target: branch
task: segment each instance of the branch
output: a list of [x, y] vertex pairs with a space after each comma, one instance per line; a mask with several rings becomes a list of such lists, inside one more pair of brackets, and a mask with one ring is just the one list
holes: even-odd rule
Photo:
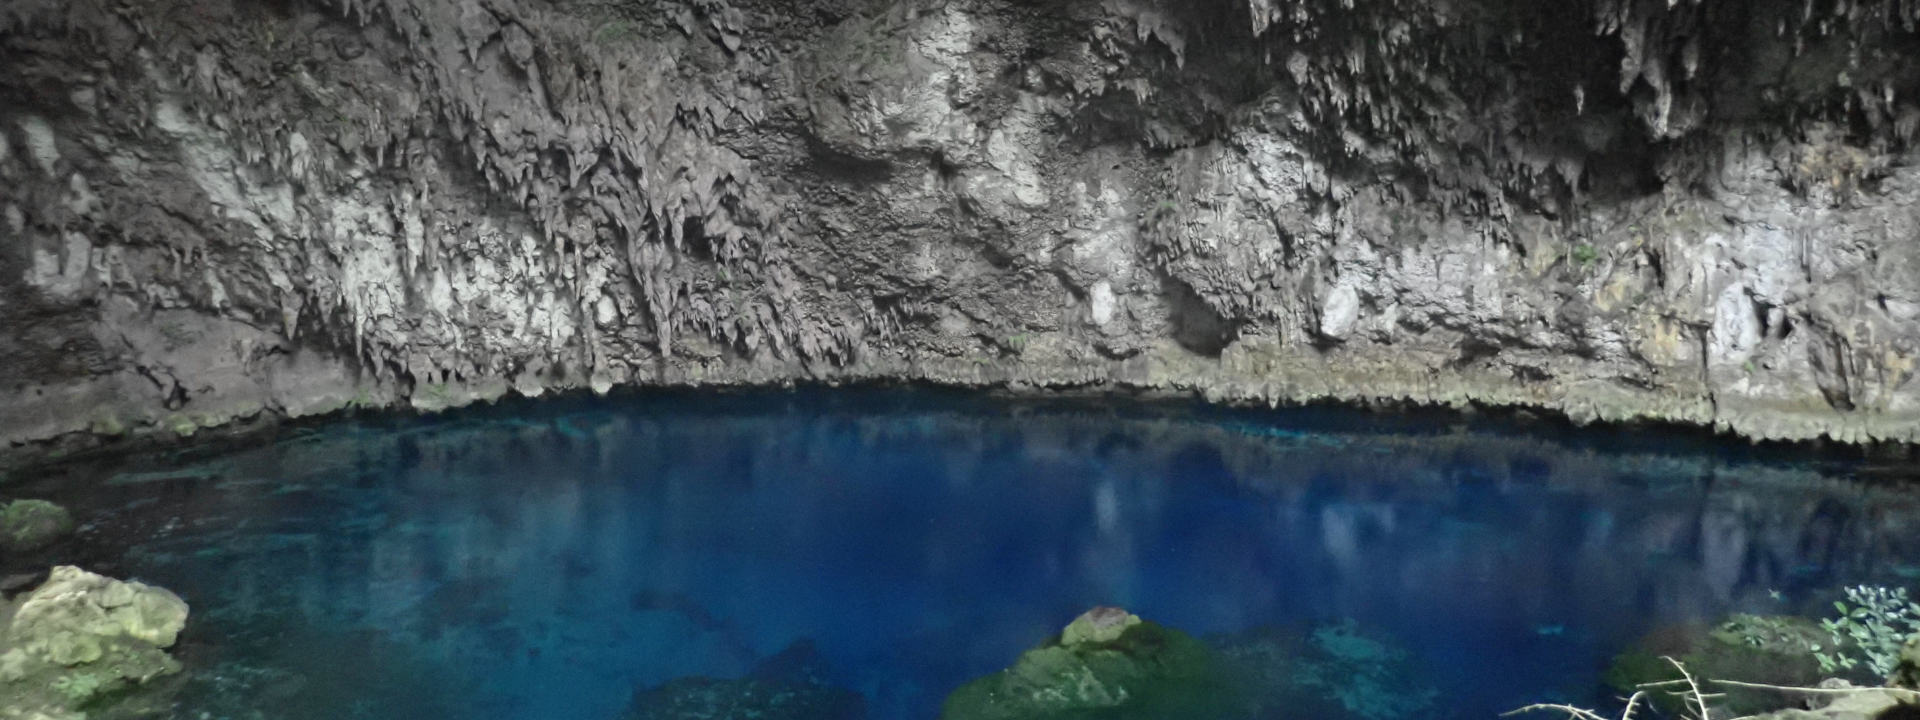
[[1710, 720], [1710, 715], [1705, 704], [1706, 697], [1702, 693], [1698, 684], [1693, 677], [1680, 662], [1669, 656], [1662, 656], [1680, 672], [1689, 688], [1689, 692], [1685, 697], [1694, 707], [1696, 720]]
[[[1738, 687], [1813, 694], [1844, 694], [1879, 691], [1920, 698], [1920, 691], [1891, 687], [1864, 687], [1824, 688], [1776, 685], [1717, 679], [1705, 679], [1706, 683]], [[1637, 684], [1635, 688], [1658, 688], [1686, 684], [1684, 679]]]
[[1578, 718], [1582, 720], [1609, 720], [1591, 711], [1567, 705], [1555, 704], [1533, 704], [1503, 713], [1500, 717], [1506, 717], [1539, 710], [1549, 710], [1563, 712], [1570, 718]]

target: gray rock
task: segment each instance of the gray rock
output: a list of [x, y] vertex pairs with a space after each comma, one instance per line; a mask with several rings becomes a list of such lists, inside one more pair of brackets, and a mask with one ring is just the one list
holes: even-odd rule
[[187, 620], [188, 606], [169, 591], [140, 583], [113, 580], [68, 565], [54, 568], [44, 584], [5, 608], [6, 625], [0, 635], [0, 719], [81, 720], [91, 717], [113, 717], [114, 708], [95, 707], [102, 698], [138, 694], [182, 667], [163, 650], [173, 645]]
[[[1818, 18], [1778, 3], [1722, 14], [1720, 3], [1614, 3], [1598, 14], [1488, 11], [1487, 0], [1426, 0], [1410, 4], [1228, 0], [1211, 11], [1168, 0], [934, 1], [641, 0], [609, 9], [518, 0], [326, 0], [271, 13], [240, 2], [126, 9], [106, 0], [16, 0], [0, 18], [1, 90], [32, 102], [0, 114], [0, 446], [134, 435], [188, 435], [225, 424], [367, 407], [445, 408], [504, 395], [621, 387], [913, 379], [960, 385], [1156, 388], [1245, 403], [1394, 400], [1545, 408], [1579, 421], [1661, 419], [1770, 439], [1920, 440], [1920, 217], [1920, 164], [1911, 147], [1920, 112], [1901, 63], [1842, 60], [1903, 55], [1911, 38], [1870, 13]], [[1701, 46], [1702, 38], [1754, 38], [1738, 47]]]

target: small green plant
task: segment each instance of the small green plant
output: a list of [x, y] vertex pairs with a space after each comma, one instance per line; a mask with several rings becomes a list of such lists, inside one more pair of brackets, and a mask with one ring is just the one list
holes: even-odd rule
[[1029, 335], [1025, 333], [1019, 333], [1008, 337], [1006, 343], [1006, 347], [1012, 352], [1016, 354], [1024, 353], [1029, 343], [1030, 339]]
[[1596, 262], [1599, 256], [1597, 249], [1591, 244], [1582, 243], [1574, 247], [1570, 255], [1577, 265], [1584, 268]]
[[1811, 648], [1824, 673], [1851, 670], [1863, 664], [1879, 678], [1890, 676], [1898, 663], [1902, 645], [1908, 637], [1920, 632], [1920, 608], [1909, 597], [1906, 589], [1862, 585], [1845, 589], [1846, 600], [1833, 603], [1840, 616], [1821, 621], [1821, 627], [1831, 635], [1832, 645], [1815, 645]]

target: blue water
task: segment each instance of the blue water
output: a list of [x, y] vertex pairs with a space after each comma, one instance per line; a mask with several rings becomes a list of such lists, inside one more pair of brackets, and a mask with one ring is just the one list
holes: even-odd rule
[[1906, 582], [1920, 556], [1920, 505], [1909, 491], [1851, 480], [1859, 468], [1648, 436], [1437, 426], [1433, 420], [1326, 411], [1244, 412], [1104, 403], [1017, 404], [927, 391], [841, 390], [550, 401], [415, 420], [346, 421], [284, 433], [273, 442], [180, 458], [134, 458], [85, 479], [50, 478], [46, 490], [90, 518], [75, 554], [104, 571], [160, 583], [187, 598], [195, 614], [178, 652], [191, 671], [176, 717], [572, 719], [620, 718], [636, 692], [683, 677], [740, 678], [790, 647], [827, 683], [859, 693], [869, 719], [932, 719], [954, 687], [1004, 667], [1089, 607], [1113, 604], [1216, 643], [1349, 621], [1406, 651], [1401, 677], [1441, 698], [1430, 717], [1487, 717], [1535, 701], [1604, 702], [1599, 676], [1613, 654], [1654, 627], [1713, 621], [1732, 611], [1813, 612], [1844, 582]]

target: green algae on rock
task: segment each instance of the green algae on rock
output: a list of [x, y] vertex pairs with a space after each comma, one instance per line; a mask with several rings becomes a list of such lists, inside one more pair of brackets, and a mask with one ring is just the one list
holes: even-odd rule
[[944, 701], [942, 720], [1046, 720], [1095, 717], [1111, 718], [1210, 717], [1234, 705], [1239, 694], [1212, 649], [1183, 632], [1145, 621], [1119, 608], [1095, 608], [1073, 621], [1060, 636], [1022, 654], [1012, 667], [972, 682], [955, 691]]
[[50, 544], [73, 530], [74, 524], [69, 512], [58, 505], [44, 500], [22, 499], [7, 504], [0, 511], [0, 549], [18, 552], [35, 550]]
[[[1682, 627], [1657, 629], [1640, 640], [1633, 648], [1617, 656], [1604, 677], [1608, 685], [1623, 693], [1633, 693], [1645, 685], [1682, 679], [1681, 673], [1667, 657], [1678, 661], [1695, 677], [1810, 688], [1825, 677], [1813, 656], [1813, 648], [1831, 640], [1815, 621], [1800, 617], [1736, 614], [1715, 628]], [[1724, 703], [1728, 710], [1742, 717], [1779, 708], [1784, 700], [1770, 691], [1730, 691]], [[1684, 708], [1680, 690], [1649, 690], [1650, 701], [1666, 712]]]
[[164, 677], [180, 673], [181, 665], [164, 651], [175, 643], [188, 615], [188, 604], [167, 590], [135, 582], [118, 581], [71, 566], [54, 567], [45, 583], [16, 602], [0, 608], [0, 693], [0, 720], [83, 720], [115, 717], [132, 706], [126, 702]]

